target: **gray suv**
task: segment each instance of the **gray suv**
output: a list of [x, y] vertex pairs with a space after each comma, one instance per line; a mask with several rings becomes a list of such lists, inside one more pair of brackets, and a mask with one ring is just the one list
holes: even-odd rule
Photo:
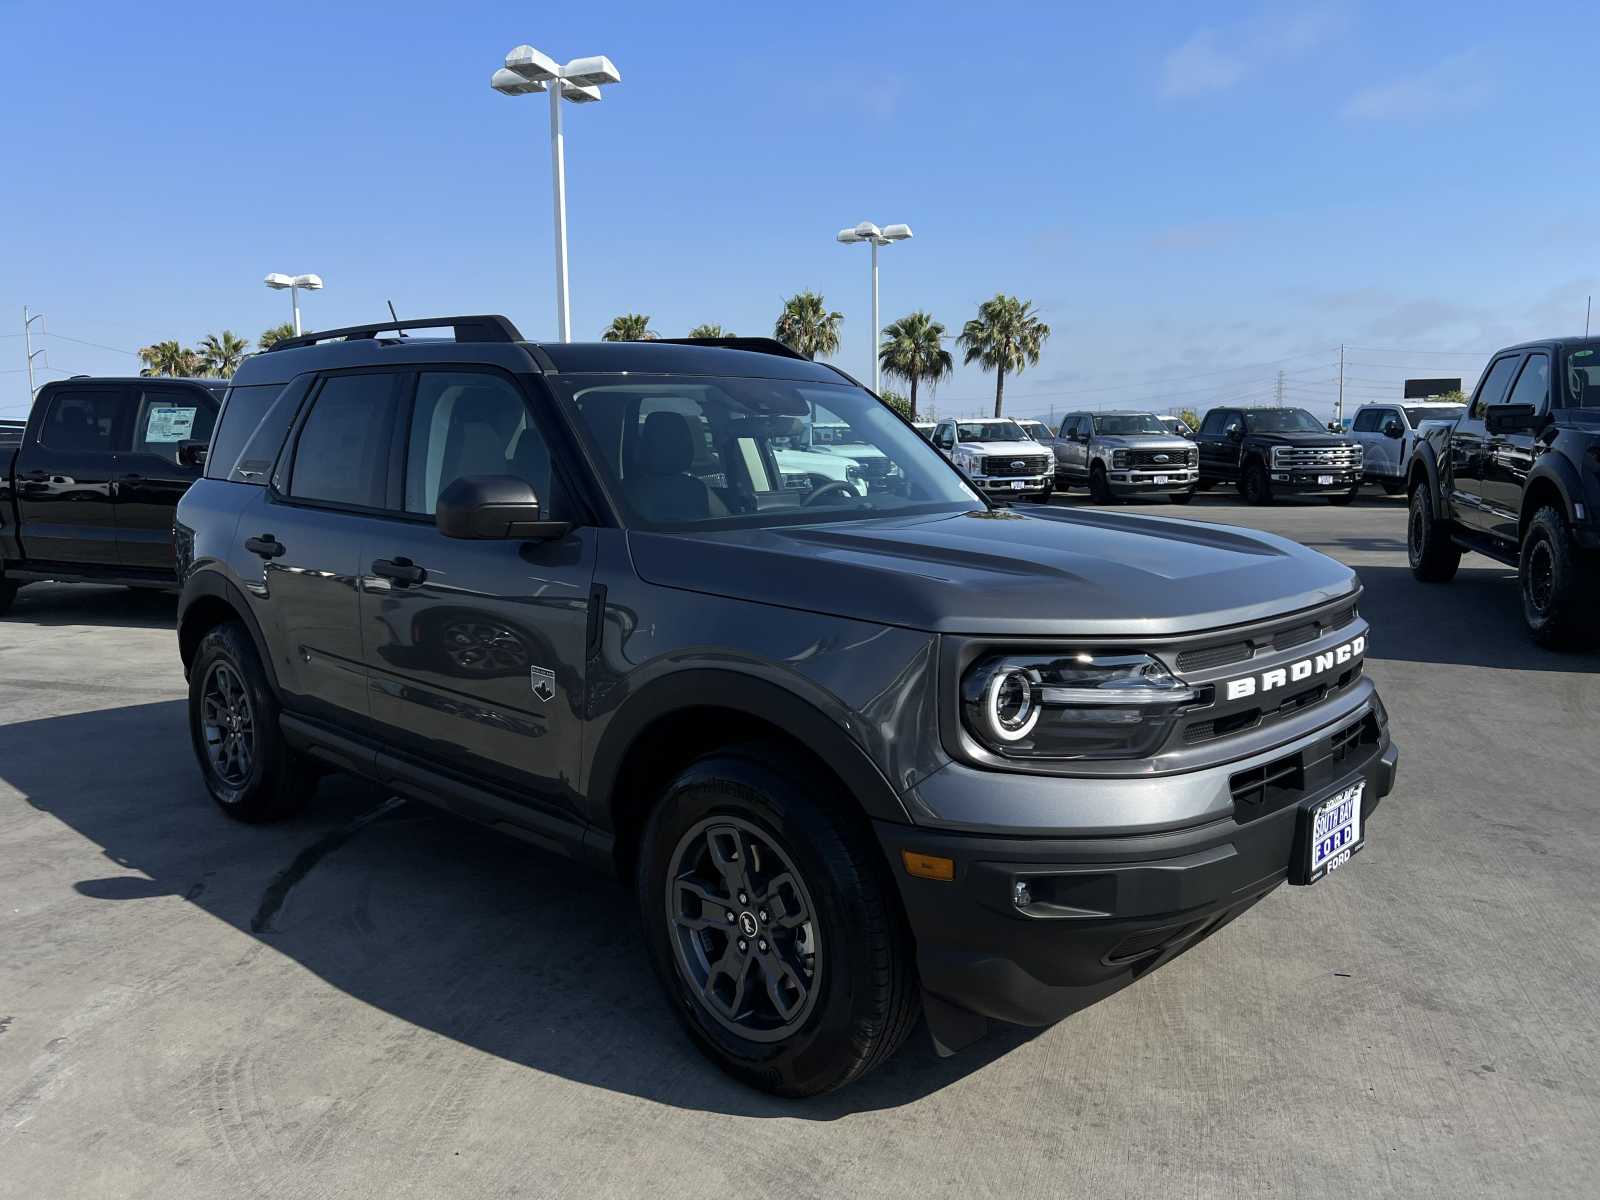
[[1057, 491], [1073, 486], [1086, 486], [1095, 504], [1108, 504], [1122, 498], [1153, 495], [1181, 505], [1191, 501], [1198, 481], [1198, 450], [1194, 443], [1168, 430], [1156, 415], [1143, 412], [1075, 412], [1064, 417], [1053, 445]]
[[[977, 1040], [992, 1021], [1046, 1025], [1193, 947], [1283, 882], [1312, 884], [1351, 859], [1397, 771], [1386, 711], [1362, 669], [1369, 636], [1352, 571], [1287, 539], [1234, 529], [1041, 508], [1025, 514], [994, 507], [899, 416], [843, 374], [771, 342], [529, 343], [502, 317], [461, 317], [334, 330], [287, 340], [243, 363], [222, 406], [204, 472], [178, 507], [179, 650], [189, 683], [189, 731], [202, 780], [223, 812], [246, 822], [286, 817], [308, 801], [321, 772], [343, 770], [614, 873], [636, 894], [645, 945], [669, 1006], [699, 1049], [734, 1076], [774, 1093], [809, 1096], [847, 1084], [890, 1056], [923, 1013], [942, 1053]], [[824, 416], [838, 443], [885, 460], [872, 485], [782, 469], [777, 454]]]

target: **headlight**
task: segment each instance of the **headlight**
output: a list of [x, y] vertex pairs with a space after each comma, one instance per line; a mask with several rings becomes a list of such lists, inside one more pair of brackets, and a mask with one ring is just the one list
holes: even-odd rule
[[1144, 757], [1162, 746], [1179, 714], [1202, 698], [1199, 691], [1183, 683], [1155, 658], [1143, 653], [1096, 653], [1068, 651], [1055, 654], [990, 655], [973, 664], [962, 679], [962, 716], [968, 731], [991, 752], [1008, 757], [1043, 759], [1116, 759]]
[[859, 482], [863, 477], [863, 471], [859, 464], [853, 462], [846, 466], [845, 475], [846, 480], [852, 482]]
[[1361, 466], [1364, 462], [1364, 446], [1358, 443], [1353, 446], [1355, 452], [1354, 459], [1355, 466]]
[[1281, 467], [1281, 457], [1286, 448], [1281, 446], [1273, 446], [1271, 449], [1271, 465], [1275, 468]]
[[1129, 464], [1129, 452], [1124, 449], [1118, 449], [1113, 452], [1112, 461], [1114, 468], [1126, 468]]

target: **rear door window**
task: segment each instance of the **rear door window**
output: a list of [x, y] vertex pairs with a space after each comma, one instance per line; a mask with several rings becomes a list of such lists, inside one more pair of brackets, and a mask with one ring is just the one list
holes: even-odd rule
[[40, 433], [40, 443], [52, 449], [80, 452], [111, 454], [122, 448], [118, 426], [127, 398], [126, 390], [115, 387], [75, 387], [59, 389], [54, 393]]
[[133, 452], [152, 454], [176, 464], [178, 443], [190, 440], [209, 442], [216, 417], [216, 402], [207, 394], [192, 390], [167, 388], [143, 388], [133, 424]]
[[394, 412], [402, 383], [410, 380], [408, 373], [383, 371], [331, 376], [324, 381], [299, 432], [286, 492], [294, 499], [335, 505], [375, 509], [385, 507]]
[[483, 372], [425, 372], [420, 375], [410, 421], [404, 490], [404, 509], [411, 514], [434, 516], [439, 494], [459, 477], [512, 475], [529, 483], [543, 506], [549, 509], [551, 468], [548, 447], [539, 430], [532, 424], [522, 393], [511, 381]]

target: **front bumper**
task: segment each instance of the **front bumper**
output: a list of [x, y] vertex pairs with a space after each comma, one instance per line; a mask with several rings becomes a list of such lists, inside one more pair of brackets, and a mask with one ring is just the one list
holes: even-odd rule
[[[931, 997], [930, 1020], [940, 1045], [958, 1046], [971, 1038], [941, 1031], [976, 1016], [1031, 1026], [1047, 1025], [1104, 997], [1193, 946], [1288, 879], [1297, 851], [1300, 810], [1363, 779], [1362, 825], [1395, 782], [1399, 754], [1383, 724], [1362, 751], [1339, 760], [1307, 747], [1302, 790], [1278, 797], [1263, 816], [1240, 812], [1176, 831], [1096, 837], [1038, 838], [948, 832], [877, 821], [875, 829], [892, 866], [917, 943], [922, 986]], [[950, 858], [957, 864], [953, 881], [913, 878], [902, 867], [902, 851]], [[1017, 883], [1027, 884], [1029, 901], [1018, 908]]]
[[[1363, 481], [1362, 469], [1325, 472], [1274, 469], [1268, 473], [1273, 492], [1284, 494], [1335, 494], [1349, 491]], [[1333, 481], [1325, 484], [1320, 481], [1325, 478]]]
[[1159, 470], [1148, 468], [1127, 469], [1113, 469], [1107, 476], [1109, 487], [1114, 494], [1122, 495], [1158, 494], [1192, 490], [1198, 481], [1199, 473], [1197, 468], [1179, 468], [1172, 470]]
[[1054, 474], [1036, 476], [1010, 477], [968, 476], [970, 482], [985, 494], [999, 500], [1009, 497], [1026, 497], [1051, 494], [1055, 485]]

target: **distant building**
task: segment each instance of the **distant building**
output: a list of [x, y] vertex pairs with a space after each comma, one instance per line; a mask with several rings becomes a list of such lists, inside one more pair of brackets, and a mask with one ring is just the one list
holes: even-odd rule
[[1424, 399], [1462, 390], [1462, 378], [1447, 378], [1405, 379], [1403, 399]]

